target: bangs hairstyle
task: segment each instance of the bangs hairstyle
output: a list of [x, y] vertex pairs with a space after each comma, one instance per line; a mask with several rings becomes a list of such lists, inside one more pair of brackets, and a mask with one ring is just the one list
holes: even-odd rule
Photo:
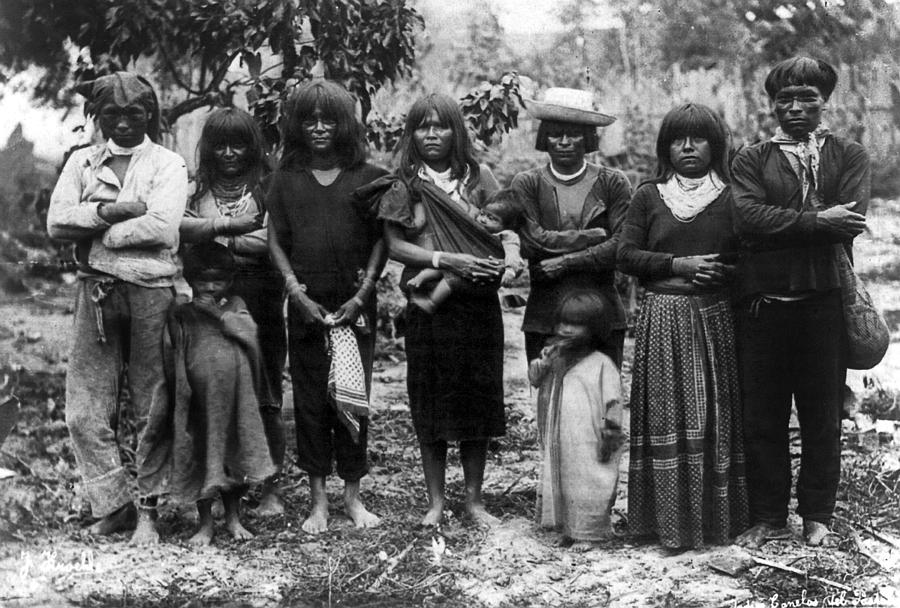
[[204, 243], [198, 243], [185, 248], [182, 255], [183, 263], [183, 276], [190, 284], [202, 279], [211, 280], [232, 280], [236, 272], [236, 263], [233, 255], [227, 247], [215, 241]]
[[825, 100], [829, 99], [837, 84], [838, 76], [833, 66], [824, 61], [807, 57], [797, 56], [780, 62], [774, 66], [767, 76], [765, 82], [765, 89], [770, 99], [774, 99], [778, 92], [786, 86], [814, 86], [818, 88]]
[[357, 117], [355, 98], [344, 88], [335, 82], [326, 80], [314, 80], [301, 85], [293, 92], [285, 103], [282, 121], [282, 130], [283, 152], [281, 167], [285, 169], [307, 167], [311, 160], [312, 154], [305, 142], [302, 123], [313, 119], [315, 110], [320, 110], [322, 119], [336, 122], [334, 134], [334, 150], [338, 159], [338, 166], [345, 169], [353, 168], [365, 162], [367, 155], [367, 146], [364, 126]]
[[197, 200], [207, 193], [219, 176], [214, 153], [215, 147], [225, 144], [242, 144], [247, 147], [246, 167], [248, 188], [254, 188], [268, 171], [264, 141], [261, 129], [250, 114], [237, 108], [219, 108], [209, 114], [203, 127], [198, 145], [197, 189], [191, 200]]
[[535, 149], [545, 153], [548, 149], [548, 137], [550, 134], [564, 130], [568, 132], [579, 132], [582, 136], [584, 140], [585, 153], [596, 152], [599, 148], [599, 138], [597, 127], [589, 125], [559, 121], [543, 120], [539, 124], [535, 145]]
[[663, 181], [671, 177], [675, 172], [671, 162], [669, 148], [674, 140], [685, 137], [697, 137], [707, 139], [711, 149], [710, 169], [715, 170], [719, 177], [726, 183], [730, 182], [729, 158], [731, 136], [729, 128], [719, 114], [703, 104], [687, 103], [670, 110], [663, 119], [656, 143], [657, 166], [657, 179]]
[[490, 212], [497, 216], [502, 222], [504, 229], [516, 231], [520, 229], [524, 221], [524, 208], [521, 200], [516, 191], [510, 188], [506, 188], [494, 192], [486, 199], [482, 209], [487, 211], [490, 206]]
[[464, 117], [456, 101], [446, 95], [432, 93], [420, 98], [414, 102], [407, 115], [402, 135], [398, 143], [397, 151], [400, 155], [400, 163], [399, 172], [404, 179], [410, 179], [416, 175], [423, 162], [417, 150], [413, 137], [414, 131], [428, 119], [432, 111], [436, 113], [440, 124], [451, 128], [453, 133], [450, 154], [451, 177], [455, 179], [464, 179], [468, 167], [470, 183], [474, 183], [479, 178], [479, 166], [473, 151]]
[[590, 339], [593, 346], [598, 348], [603, 346], [611, 334], [611, 323], [609, 317], [609, 306], [604, 298], [592, 291], [581, 290], [570, 293], [563, 298], [557, 310], [556, 323], [566, 323], [585, 326], [589, 329]]

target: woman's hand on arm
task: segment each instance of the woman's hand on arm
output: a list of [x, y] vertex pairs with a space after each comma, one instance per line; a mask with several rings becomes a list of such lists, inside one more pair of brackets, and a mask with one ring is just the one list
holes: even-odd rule
[[285, 285], [289, 300], [296, 309], [304, 323], [325, 325], [325, 317], [329, 312], [307, 296], [303, 287], [299, 282], [290, 264], [289, 258], [281, 245], [281, 241], [274, 222], [270, 222], [268, 226], [268, 241], [270, 257], [273, 263], [285, 279]]
[[677, 257], [672, 259], [672, 273], [692, 281], [696, 285], [703, 287], [719, 287], [727, 284], [733, 278], [735, 266], [720, 262], [718, 254]]
[[430, 251], [406, 240], [402, 228], [394, 224], [385, 223], [384, 230], [385, 239], [391, 259], [415, 268], [433, 268], [437, 260], [436, 267], [442, 270], [448, 270], [461, 277], [475, 282], [488, 283], [498, 280], [503, 271], [503, 261], [486, 258], [479, 258], [470, 254]]

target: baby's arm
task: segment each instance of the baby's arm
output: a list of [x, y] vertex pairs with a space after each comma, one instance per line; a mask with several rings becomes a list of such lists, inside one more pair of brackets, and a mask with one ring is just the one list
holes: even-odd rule
[[526, 265], [521, 256], [520, 248], [521, 242], [519, 237], [515, 232], [508, 230], [504, 230], [496, 234], [503, 245], [504, 253], [504, 264], [505, 268], [501, 283], [502, 286], [509, 287], [515, 278], [521, 274]]

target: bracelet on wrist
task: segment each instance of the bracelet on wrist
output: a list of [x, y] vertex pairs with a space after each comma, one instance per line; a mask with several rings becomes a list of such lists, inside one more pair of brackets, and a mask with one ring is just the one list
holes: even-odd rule
[[364, 301], [357, 295], [355, 295], [350, 299], [355, 303], [362, 309], [365, 305]]
[[432, 267], [436, 269], [440, 269], [440, 264], [441, 252], [439, 251], [435, 251], [432, 255]]

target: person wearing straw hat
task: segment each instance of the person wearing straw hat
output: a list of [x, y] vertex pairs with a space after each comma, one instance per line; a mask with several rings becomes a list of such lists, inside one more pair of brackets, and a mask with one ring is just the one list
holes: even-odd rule
[[591, 91], [566, 88], [551, 88], [546, 91], [543, 101], [527, 100], [527, 112], [540, 121], [535, 148], [548, 153], [549, 163], [517, 174], [510, 185], [520, 195], [525, 207], [526, 223], [521, 232], [523, 256], [530, 260], [531, 289], [523, 324], [528, 361], [536, 359], [555, 329], [553, 321], [557, 307], [568, 292], [588, 289], [609, 301], [612, 334], [604, 352], [621, 367], [626, 321], [624, 308], [614, 285], [618, 233], [623, 224], [632, 192], [629, 180], [621, 171], [587, 162], [584, 155], [598, 150], [599, 138], [597, 128], [611, 124], [615, 118], [594, 109]]

